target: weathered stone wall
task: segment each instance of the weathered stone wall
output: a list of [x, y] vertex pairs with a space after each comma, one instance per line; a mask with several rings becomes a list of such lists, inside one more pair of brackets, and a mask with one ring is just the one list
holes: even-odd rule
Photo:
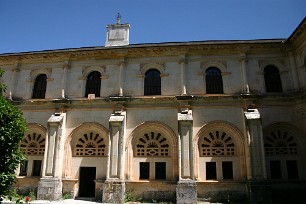
[[177, 182], [158, 181], [155, 181], [151, 182], [126, 182], [126, 194], [128, 193], [129, 194], [135, 198], [135, 200], [150, 202], [154, 201], [175, 201], [176, 199], [176, 186]]

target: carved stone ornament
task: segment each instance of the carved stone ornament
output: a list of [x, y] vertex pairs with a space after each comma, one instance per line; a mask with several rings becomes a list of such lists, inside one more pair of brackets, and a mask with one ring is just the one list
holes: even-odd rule
[[201, 73], [204, 74], [207, 68], [211, 67], [215, 67], [219, 69], [220, 69], [221, 72], [224, 73], [226, 72], [226, 62], [224, 61], [203, 61], [205, 62], [201, 62], [200, 66], [201, 70]]
[[35, 81], [36, 77], [41, 74], [46, 74], [47, 78], [48, 81], [52, 81], [53, 79], [52, 77], [51, 79], [52, 69], [53, 68], [45, 68], [41, 69], [35, 69], [31, 70], [30, 74], [30, 78], [29, 78], [28, 82], [32, 82]]
[[166, 74], [165, 71], [165, 63], [148, 63], [144, 64], [140, 64], [139, 75], [143, 75], [144, 76], [146, 72], [150, 69], [156, 69], [160, 71], [162, 77], [163, 76], [168, 76], [167, 72]]
[[83, 66], [82, 71], [82, 77], [80, 77], [80, 80], [84, 80], [88, 78], [87, 77], [90, 73], [94, 71], [98, 71], [101, 75], [101, 79], [106, 79], [109, 77], [106, 74], [106, 66], [102, 65], [98, 65], [96, 66]]
[[281, 72], [279, 73], [288, 71], [285, 66], [285, 62], [282, 60], [278, 60], [273, 59], [269, 60], [258, 60], [259, 67], [262, 72], [264, 73], [264, 68], [269, 65], [275, 66], [275, 67]]

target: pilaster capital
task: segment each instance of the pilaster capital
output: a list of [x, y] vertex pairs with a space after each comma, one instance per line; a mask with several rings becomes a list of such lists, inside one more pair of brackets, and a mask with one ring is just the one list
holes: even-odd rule
[[254, 120], [258, 119], [257, 120], [261, 118], [260, 114], [258, 110], [259, 109], [247, 109], [244, 113], [247, 120]]
[[58, 113], [56, 113], [52, 115], [51, 116], [48, 120], [47, 122], [49, 124], [47, 125], [56, 126], [62, 123], [64, 117], [60, 114]]

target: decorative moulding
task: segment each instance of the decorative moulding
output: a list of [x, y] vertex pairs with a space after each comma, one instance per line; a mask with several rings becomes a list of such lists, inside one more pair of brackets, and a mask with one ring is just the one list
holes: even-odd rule
[[146, 72], [150, 69], [155, 69], [159, 70], [160, 74], [161, 72], [161, 77], [164, 77], [169, 75], [169, 74], [165, 72], [165, 63], [148, 63], [144, 64], [140, 64], [139, 74], [137, 75], [142, 75], [144, 76]]
[[47, 75], [47, 79], [49, 80], [53, 80], [51, 78], [52, 68], [43, 68], [39, 69], [35, 69], [31, 70], [30, 75], [30, 79], [27, 81], [35, 81], [36, 77], [41, 74], [45, 74]]
[[219, 68], [222, 73], [225, 72], [226, 72], [226, 62], [224, 61], [203, 61], [205, 62], [201, 62], [200, 66], [201, 68], [202, 74], [204, 74], [207, 68], [214, 67]]
[[106, 66], [102, 65], [99, 65], [95, 66], [83, 66], [82, 71], [82, 76], [78, 79], [82, 80], [86, 80], [88, 75], [92, 72], [94, 71], [98, 71], [101, 75], [101, 79], [108, 79], [108, 76], [106, 74]]

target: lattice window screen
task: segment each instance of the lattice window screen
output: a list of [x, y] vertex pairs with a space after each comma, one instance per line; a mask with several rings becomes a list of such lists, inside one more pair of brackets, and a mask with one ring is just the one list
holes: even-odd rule
[[153, 132], [149, 133], [146, 133], [138, 139], [137, 143], [136, 144], [136, 151], [134, 155], [137, 156], [141, 157], [156, 156], [169, 156], [169, 145], [167, 139], [160, 134], [162, 133], [158, 133]]
[[279, 130], [274, 130], [276, 131], [271, 131], [270, 134], [265, 137], [265, 151], [266, 155], [294, 155], [298, 154], [298, 152], [297, 143], [292, 135], [288, 134], [288, 132]]
[[44, 155], [45, 147], [45, 136], [41, 134], [36, 133], [33, 133], [26, 135], [20, 145], [21, 150], [27, 155], [36, 156], [42, 156]]
[[88, 156], [86, 157], [95, 156], [107, 156], [105, 140], [104, 139], [100, 134], [91, 132], [90, 133], [86, 133], [82, 135], [81, 136], [76, 143], [73, 153], [74, 153], [74, 156]]
[[232, 137], [228, 136], [225, 132], [215, 131], [216, 132], [211, 132], [207, 135], [204, 136], [201, 142], [199, 152], [200, 150], [200, 155], [201, 157], [208, 156], [231, 156], [235, 155], [235, 145], [232, 139]]

